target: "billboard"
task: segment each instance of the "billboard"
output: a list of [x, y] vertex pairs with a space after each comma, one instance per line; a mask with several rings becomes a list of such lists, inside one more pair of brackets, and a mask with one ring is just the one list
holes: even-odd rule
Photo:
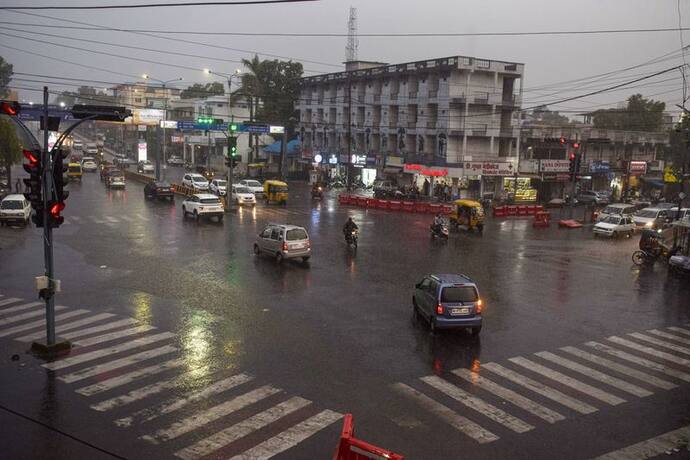
[[165, 119], [165, 111], [157, 109], [132, 109], [132, 116], [126, 119], [124, 123], [131, 124], [142, 125], [159, 126], [161, 120]]
[[139, 142], [138, 145], [138, 161], [146, 161], [147, 159], [147, 143], [145, 142]]

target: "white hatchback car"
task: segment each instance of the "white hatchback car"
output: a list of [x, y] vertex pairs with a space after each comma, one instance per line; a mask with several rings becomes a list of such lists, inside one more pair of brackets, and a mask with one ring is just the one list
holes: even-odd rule
[[188, 214], [192, 214], [194, 219], [198, 221], [201, 217], [210, 218], [215, 217], [218, 222], [222, 222], [224, 215], [224, 209], [219, 197], [211, 194], [195, 194], [186, 198], [182, 204], [183, 218], [186, 218]]
[[232, 186], [231, 196], [231, 200], [235, 201], [239, 205], [247, 205], [256, 206], [256, 199], [255, 194], [252, 190], [247, 187], [236, 184]]
[[631, 216], [625, 215], [618, 216], [614, 215], [609, 215], [602, 220], [595, 224], [594, 229], [593, 227], [594, 236], [602, 235], [612, 237], [618, 237], [624, 235], [628, 237], [631, 237], [635, 230], [635, 225]]
[[249, 188], [254, 194], [263, 195], [264, 191], [263, 186], [259, 181], [251, 179], [240, 180], [239, 185]]
[[209, 185], [209, 191], [214, 194], [220, 196], [225, 196], [227, 188], [227, 181], [222, 179], [213, 179]]
[[29, 224], [31, 216], [31, 206], [28, 200], [22, 194], [12, 194], [6, 196], [0, 203], [0, 224], [4, 225], [12, 222], [17, 223], [21, 223], [25, 225]]
[[670, 209], [654, 208], [646, 208], [639, 211], [634, 215], [633, 220], [637, 227], [648, 229], [656, 229], [661, 228], [666, 224], [670, 214]]
[[194, 190], [204, 191], [208, 191], [209, 187], [209, 183], [207, 179], [203, 175], [195, 173], [188, 173], [183, 176], [182, 185], [190, 188]]
[[82, 166], [82, 170], [85, 172], [96, 172], [98, 168], [97, 164], [94, 158], [90, 157], [83, 157], [81, 161]]

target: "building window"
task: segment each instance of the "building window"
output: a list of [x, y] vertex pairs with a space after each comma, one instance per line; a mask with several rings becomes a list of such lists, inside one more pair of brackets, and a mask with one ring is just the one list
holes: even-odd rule
[[134, 99], [135, 103], [140, 103], [142, 102], [142, 98], [136, 98]]

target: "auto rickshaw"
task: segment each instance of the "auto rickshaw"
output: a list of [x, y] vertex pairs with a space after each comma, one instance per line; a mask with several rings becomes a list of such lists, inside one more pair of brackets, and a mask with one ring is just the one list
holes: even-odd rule
[[466, 226], [469, 231], [475, 228], [481, 233], [483, 230], [485, 214], [482, 205], [477, 201], [465, 199], [461, 199], [453, 202], [453, 210], [449, 217], [450, 222], [453, 227], [457, 229], [460, 226]]
[[69, 163], [68, 166], [67, 172], [67, 176], [69, 180], [77, 180], [81, 181], [82, 177], [82, 167], [80, 163]]
[[274, 180], [266, 180], [263, 185], [264, 189], [264, 193], [265, 199], [267, 204], [272, 201], [283, 205], [287, 205], [288, 193], [288, 186], [285, 182]]

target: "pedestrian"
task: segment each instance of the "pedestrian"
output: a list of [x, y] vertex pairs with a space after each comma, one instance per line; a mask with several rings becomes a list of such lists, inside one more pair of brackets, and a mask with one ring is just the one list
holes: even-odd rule
[[15, 184], [15, 193], [19, 194], [20, 193], [21, 181], [18, 177]]
[[428, 196], [429, 194], [430, 187], [430, 183], [428, 179], [425, 178], [423, 186], [423, 192], [425, 196]]
[[444, 201], [450, 201], [450, 188], [448, 184], [446, 183], [444, 187]]

